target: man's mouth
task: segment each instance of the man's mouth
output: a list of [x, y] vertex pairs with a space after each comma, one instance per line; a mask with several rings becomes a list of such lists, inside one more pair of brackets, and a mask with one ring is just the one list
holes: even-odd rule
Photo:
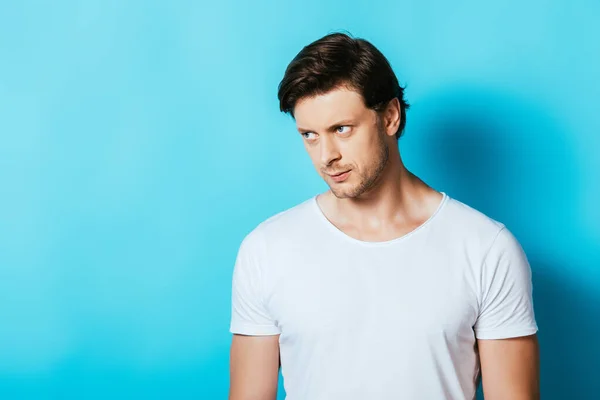
[[341, 182], [345, 180], [348, 176], [351, 170], [347, 170], [339, 173], [334, 174], [330, 174], [330, 177], [336, 182]]
[[330, 174], [329, 175], [333, 177], [333, 176], [337, 176], [342, 174], [346, 172], [349, 172], [347, 171], [343, 171], [341, 172]]

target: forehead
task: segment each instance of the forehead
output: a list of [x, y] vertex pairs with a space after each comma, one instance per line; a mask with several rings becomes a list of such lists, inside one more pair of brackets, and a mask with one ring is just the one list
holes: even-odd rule
[[300, 99], [296, 104], [294, 110], [294, 116], [298, 127], [311, 128], [311, 129], [326, 128], [342, 120], [361, 118], [368, 110], [365, 105], [362, 96], [356, 91], [344, 88], [339, 88], [320, 95]]

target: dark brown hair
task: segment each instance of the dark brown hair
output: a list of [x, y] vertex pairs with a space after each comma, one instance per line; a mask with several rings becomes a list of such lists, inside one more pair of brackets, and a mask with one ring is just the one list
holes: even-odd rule
[[400, 125], [396, 134], [396, 138], [400, 138], [404, 130], [406, 118], [406, 110], [410, 107], [404, 98], [404, 88], [399, 85], [398, 80], [388, 60], [376, 47], [366, 40], [352, 37], [344, 33], [333, 33], [325, 36], [304, 47], [289, 64], [281, 81], [278, 88], [278, 96], [281, 111], [294, 116], [294, 107], [300, 99], [326, 93], [336, 88], [343, 87], [358, 91], [363, 97], [366, 107], [378, 112], [383, 111], [391, 99], [398, 98], [400, 104], [401, 118]]

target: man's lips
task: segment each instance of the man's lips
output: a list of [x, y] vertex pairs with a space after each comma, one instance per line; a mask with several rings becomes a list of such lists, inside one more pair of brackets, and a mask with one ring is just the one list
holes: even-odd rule
[[345, 170], [347, 171], [343, 171], [335, 173], [328, 173], [328, 175], [332, 177], [337, 176], [338, 176], [349, 171], [350, 170]]
[[351, 170], [347, 170], [340, 173], [334, 174], [330, 174], [330, 177], [336, 182], [341, 182], [345, 180], [348, 176]]

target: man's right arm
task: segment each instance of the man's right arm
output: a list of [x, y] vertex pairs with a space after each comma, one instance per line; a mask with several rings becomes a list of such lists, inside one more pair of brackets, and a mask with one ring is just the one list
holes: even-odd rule
[[229, 400], [275, 400], [277, 396], [278, 378], [280, 362], [279, 353], [279, 335], [254, 336], [234, 334], [231, 345], [230, 354], [230, 383]]

